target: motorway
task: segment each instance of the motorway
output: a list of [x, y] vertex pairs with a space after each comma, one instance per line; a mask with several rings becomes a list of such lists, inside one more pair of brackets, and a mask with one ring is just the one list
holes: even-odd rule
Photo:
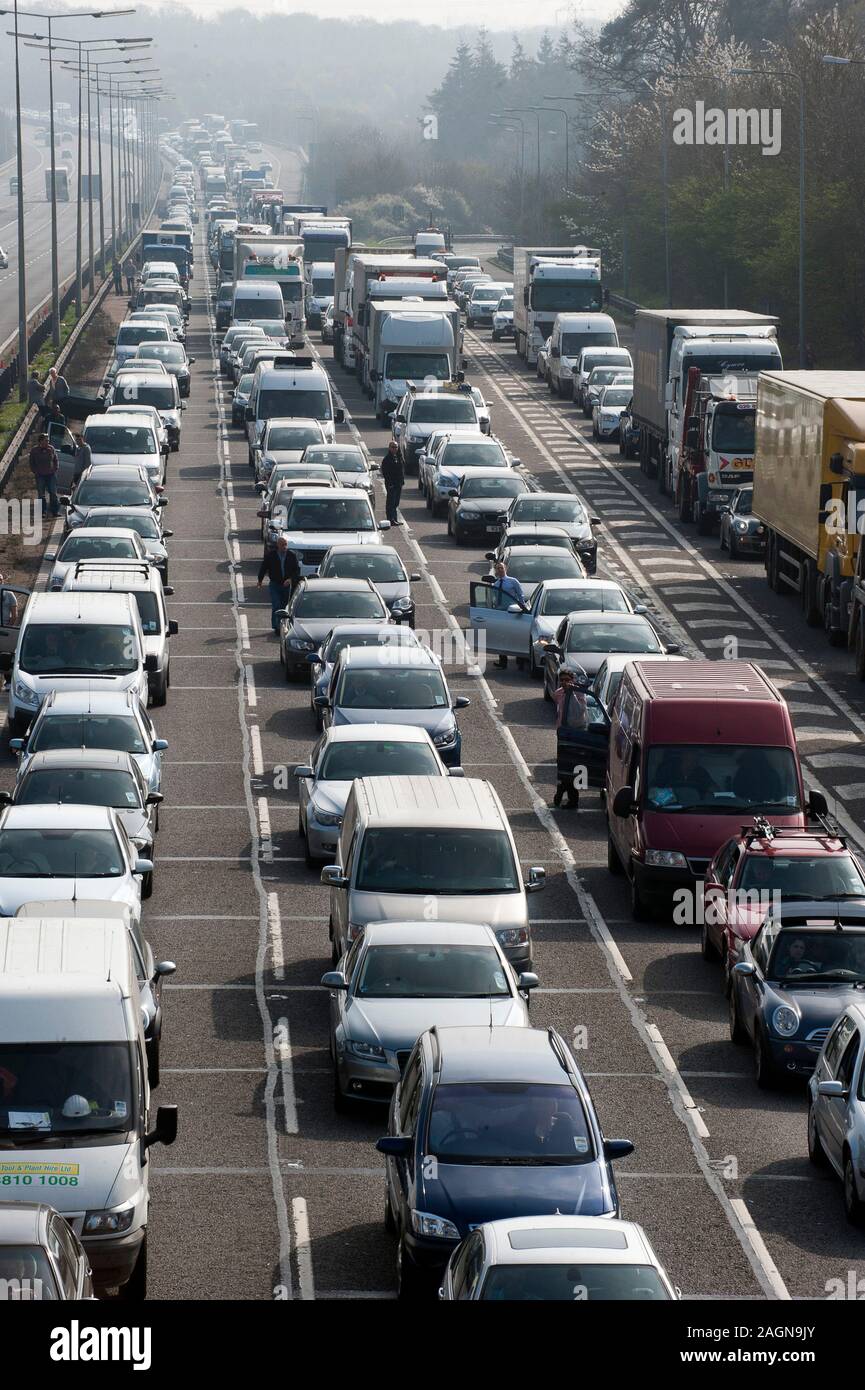
[[[187, 349], [196, 358], [181, 451], [169, 458], [171, 614], [177, 621], [168, 705], [154, 712], [158, 733], [169, 741], [153, 897], [145, 904], [144, 925], [157, 959], [174, 958], [179, 970], [166, 987], [160, 1102], [179, 1105], [179, 1137], [172, 1149], [152, 1149], [149, 1297], [158, 1299], [387, 1298], [395, 1292], [395, 1247], [383, 1228], [383, 1163], [373, 1144], [384, 1129], [384, 1113], [368, 1107], [344, 1117], [333, 1111], [323, 970], [329, 969], [328, 892], [304, 863], [292, 766], [307, 759], [315, 735], [307, 688], [284, 682], [264, 594], [255, 587], [261, 548], [244, 436], [230, 425], [230, 390], [218, 372], [217, 343], [205, 291], [211, 278], [200, 237]], [[556, 737], [539, 685], [520, 672], [447, 665], [450, 688], [473, 702], [460, 716], [466, 774], [491, 779], [508, 811], [523, 863], [546, 866], [547, 888], [529, 899], [541, 987], [532, 995], [532, 1021], [574, 1038], [606, 1135], [632, 1138], [636, 1153], [616, 1166], [624, 1216], [641, 1222], [685, 1297], [821, 1298], [830, 1280], [865, 1274], [865, 1237], [845, 1222], [840, 1185], [807, 1163], [803, 1087], [763, 1094], [753, 1081], [750, 1054], [730, 1043], [720, 969], [702, 961], [696, 929], [631, 921], [625, 887], [607, 871], [605, 820], [595, 796], [584, 796], [579, 812], [551, 809]], [[865, 700], [848, 658], [803, 624], [797, 610], [767, 588], [761, 565], [722, 557], [716, 539], [679, 526], [668, 502], [614, 448], [592, 445], [586, 422], [487, 334], [466, 333], [467, 377], [482, 388], [492, 409], [493, 429], [544, 485], [576, 491], [600, 520], [599, 569], [624, 583], [684, 651], [720, 657], [731, 637], [776, 680], [790, 703], [809, 785], [825, 790], [839, 819], [860, 839], [865, 785]], [[482, 554], [449, 542], [444, 521], [433, 521], [409, 477], [394, 543], [425, 581], [416, 587], [417, 627], [440, 634], [467, 623], [468, 580], [486, 572]], [[349, 417], [340, 434], [357, 433], [376, 459], [388, 440], [353, 377], [337, 367], [314, 335]]]

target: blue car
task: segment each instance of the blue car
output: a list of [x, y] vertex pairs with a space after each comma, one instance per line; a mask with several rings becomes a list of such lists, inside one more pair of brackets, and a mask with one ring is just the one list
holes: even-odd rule
[[398, 1240], [397, 1273], [400, 1298], [436, 1289], [453, 1248], [478, 1224], [518, 1216], [573, 1214], [618, 1217], [620, 1205], [610, 1162], [634, 1152], [629, 1140], [605, 1140], [587, 1086], [564, 1040], [552, 1029], [518, 1029], [500, 1026], [432, 1028], [419, 1036], [392, 1097], [388, 1133], [375, 1147], [387, 1157], [385, 1226]]
[[831, 1026], [850, 1001], [861, 1000], [865, 974], [865, 903], [840, 900], [788, 901], [773, 907], [751, 941], [741, 941], [731, 975], [730, 1034], [733, 1043], [752, 1044], [757, 1085], [766, 1090], [777, 1084], [782, 1076], [811, 1076]]

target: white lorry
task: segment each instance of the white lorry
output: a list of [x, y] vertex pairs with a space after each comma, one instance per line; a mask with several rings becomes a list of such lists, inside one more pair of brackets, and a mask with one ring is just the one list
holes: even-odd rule
[[603, 308], [600, 251], [582, 245], [566, 247], [514, 247], [514, 333], [517, 353], [530, 365], [536, 363], [538, 350], [551, 334], [558, 313], [597, 313]]
[[297, 237], [240, 235], [239, 231], [234, 240], [234, 285], [241, 279], [278, 284], [282, 292], [285, 312], [286, 333], [292, 346], [303, 343], [306, 327], [304, 292], [304, 269], [302, 244]]
[[[374, 294], [376, 300], [395, 302], [408, 300], [442, 304], [448, 301], [446, 279], [433, 279], [423, 276], [395, 276], [370, 282], [370, 294]], [[369, 296], [360, 310], [359, 319], [355, 326], [356, 370], [365, 391], [372, 397], [370, 370], [372, 365], [371, 356], [372, 339], [369, 309], [372, 300]]]
[[430, 259], [422, 259], [403, 253], [362, 255], [352, 259], [352, 278], [350, 308], [351, 326], [349, 331], [347, 324], [344, 340], [345, 365], [355, 370], [360, 378], [363, 362], [362, 352], [366, 329], [365, 305], [367, 300], [377, 296], [380, 285], [389, 279], [398, 277], [415, 279], [420, 278], [446, 281], [446, 271], [441, 262]]
[[458, 306], [449, 300], [437, 301], [369, 300], [369, 376], [375, 404], [376, 417], [384, 422], [406, 393], [409, 382], [438, 384], [462, 380], [460, 348], [460, 315]]

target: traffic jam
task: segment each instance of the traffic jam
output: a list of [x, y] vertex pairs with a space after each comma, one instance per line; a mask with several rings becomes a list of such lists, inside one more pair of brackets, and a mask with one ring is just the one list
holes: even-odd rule
[[865, 373], [785, 370], [772, 316], [738, 309], [610, 309], [600, 252], [589, 246], [463, 246], [437, 227], [420, 228], [399, 248], [359, 244], [339, 211], [296, 201], [277, 149], [249, 149], [192, 119], [162, 137], [167, 206], [140, 235], [135, 285], [100, 381], [78, 393], [89, 465], [70, 482], [34, 588], [1, 589], [9, 755], [0, 793], [0, 1277], [38, 1283], [41, 1299], [761, 1300], [820, 1299], [865, 1270], [865, 886], [861, 821], [865, 791], [865, 565], [849, 515], [865, 453]]

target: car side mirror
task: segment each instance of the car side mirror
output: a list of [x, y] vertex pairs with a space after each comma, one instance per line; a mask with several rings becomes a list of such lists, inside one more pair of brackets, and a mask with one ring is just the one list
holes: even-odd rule
[[157, 1110], [155, 1129], [142, 1137], [142, 1148], [145, 1150], [156, 1143], [170, 1145], [175, 1142], [177, 1135], [178, 1110], [176, 1105], [160, 1105]]
[[822, 792], [811, 790], [808, 796], [808, 809], [811, 816], [815, 817], [828, 814], [828, 805], [826, 797]]
[[744, 961], [738, 962], [733, 966], [733, 973], [737, 974], [744, 977], [748, 977], [756, 975], [756, 968], [753, 962]]
[[0, 792], [0, 805], [8, 805], [12, 803], [12, 795], [8, 791]]
[[[169, 636], [176, 636], [179, 632], [179, 623], [175, 620], [169, 620], [168, 625], [168, 632]], [[164, 591], [169, 596], [175, 591], [170, 587]]]
[[410, 572], [409, 577], [409, 582], [418, 582], [421, 580], [422, 576], [420, 572]]
[[836, 1080], [831, 1080], [827, 1081], [822, 1081], [817, 1084], [817, 1095], [826, 1098], [830, 1098], [847, 1099], [848, 1092], [844, 1087], [842, 1083]]
[[626, 785], [619, 789], [614, 798], [612, 806], [613, 814], [620, 818], [625, 818], [632, 814], [634, 808], [634, 787]]
[[527, 991], [531, 990], [539, 986], [539, 978], [537, 974], [533, 972], [521, 972], [518, 978], [518, 985], [519, 989]]
[[484, 557], [487, 561], [492, 562], [496, 559], [496, 552], [491, 550], [490, 552], [486, 552]]
[[140, 858], [135, 860], [133, 872], [136, 876], [143, 876], [153, 872], [154, 866], [153, 861], [149, 859]]
[[463, 778], [465, 777], [465, 769], [461, 766], [447, 768], [448, 774], [450, 777]]
[[146, 796], [145, 804], [149, 806], [161, 804], [165, 799], [163, 794], [159, 792], [151, 792]]
[[453, 497], [458, 497], [459, 493], [457, 489], [449, 489], [448, 496]]
[[471, 698], [462, 695], [458, 695], [452, 700], [452, 709], [463, 709], [469, 707], [471, 704]]
[[162, 752], [167, 750], [169, 746], [168, 740], [158, 738], [153, 741], [152, 747], [152, 751], [157, 752]]
[[302, 764], [294, 766], [293, 773], [294, 776], [301, 779], [314, 778], [314, 771], [311, 765], [307, 764]]
[[9, 747], [11, 751], [19, 755], [24, 749], [26, 745], [26, 740], [22, 738], [14, 738], [9, 741]]
[[158, 656], [154, 653], [146, 655], [144, 659], [144, 670], [149, 673], [154, 672], [158, 669]]
[[515, 603], [508, 606], [507, 611], [509, 613], [518, 615], [526, 611], [520, 604]]
[[553, 345], [550, 350], [550, 354], [552, 358], [557, 359], [561, 358], [561, 349], [557, 345]]
[[159, 962], [155, 965], [153, 979], [165, 977], [176, 973], [177, 966], [175, 962], [167, 959]]
[[275, 619], [282, 621], [288, 619], [288, 610], [283, 608], [276, 611], [273, 615]]
[[607, 1160], [612, 1161], [624, 1158], [633, 1153], [635, 1147], [632, 1141], [624, 1139], [611, 1139], [609, 1140], [604, 1140], [603, 1146], [604, 1156]]
[[339, 990], [348, 990], [348, 981], [345, 975], [342, 971], [334, 970], [325, 973], [321, 979], [321, 985], [327, 988]]
[[679, 644], [665, 644], [665, 654], [671, 655], [680, 653], [681, 648]]
[[545, 886], [546, 873], [545, 868], [538, 866], [533, 866], [529, 868], [524, 885], [527, 892], [531, 893], [539, 891]]
[[384, 1155], [395, 1158], [408, 1158], [412, 1150], [412, 1138], [404, 1136], [392, 1136], [388, 1135], [380, 1138], [376, 1143], [376, 1150]]
[[170, 539], [174, 534], [173, 530], [166, 529], [161, 532], [164, 539]]
[[343, 872], [341, 866], [337, 865], [329, 865], [324, 867], [321, 871], [320, 881], [325, 886], [342, 889], [349, 887], [349, 878]]
[[386, 520], [378, 523], [378, 529], [381, 531], [386, 531], [391, 529], [391, 522]]
[[334, 419], [335, 423], [340, 424], [344, 423], [345, 419], [345, 410], [341, 407], [336, 407], [334, 410]]
[[60, 494], [58, 498], [59, 502], [64, 505], [67, 506], [71, 505], [71, 496], [67, 494]]

